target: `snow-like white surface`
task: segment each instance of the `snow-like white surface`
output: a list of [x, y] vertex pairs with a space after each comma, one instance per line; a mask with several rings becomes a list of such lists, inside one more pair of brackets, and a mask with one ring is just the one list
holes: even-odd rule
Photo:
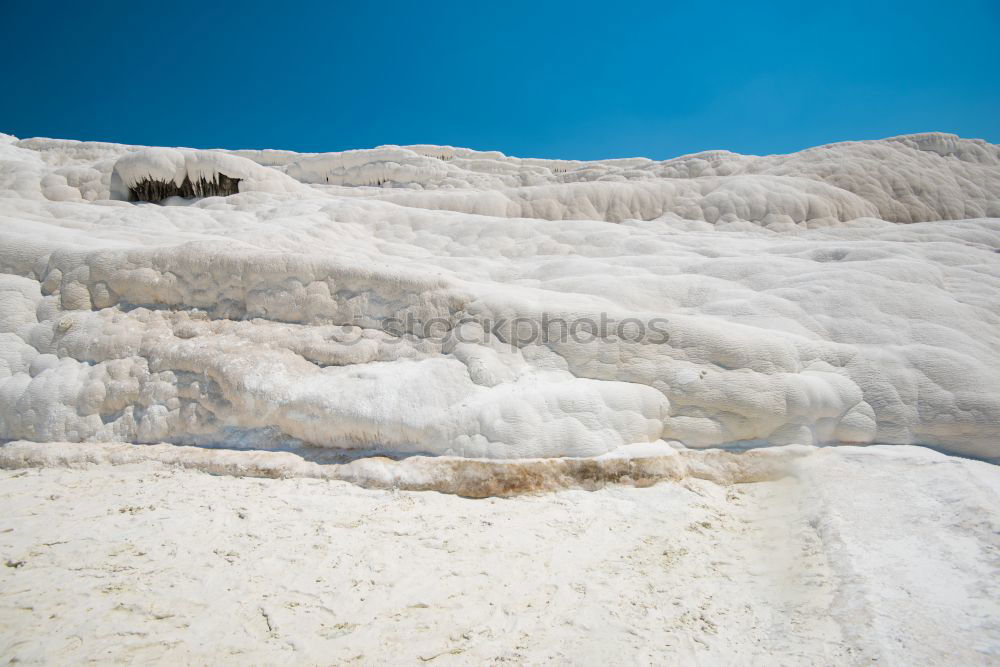
[[[1000, 447], [1000, 147], [980, 141], [927, 134], [819, 147], [786, 156], [753, 157], [715, 151], [658, 162], [640, 158], [591, 162], [510, 158], [499, 153], [433, 146], [388, 147], [334, 154], [163, 149], [3, 136], [0, 143], [0, 439], [298, 445], [499, 458], [599, 455], [626, 446], [672, 439], [688, 445], [861, 443], [924, 444], [968, 456], [997, 457]], [[514, 318], [601, 321], [663, 322], [664, 337], [637, 339], [608, 329], [582, 341], [519, 338], [509, 346]], [[144, 179], [212, 178], [219, 173], [240, 179], [238, 195], [152, 204], [121, 202], [126, 187]]]
[[[787, 477], [734, 486], [690, 477], [644, 489], [622, 487], [478, 500], [434, 493], [369, 490], [327, 480], [217, 477], [140, 458], [116, 465], [51, 466], [0, 471], [0, 558], [0, 656], [23, 663], [138, 662], [216, 664], [499, 664], [595, 664], [990, 665], [1000, 661], [1000, 468], [911, 447], [825, 448], [795, 459]], [[710, 452], [690, 452], [706, 459], [702, 472], [713, 470]], [[75, 445], [110, 453], [114, 446]]]
[[[715, 151], [658, 162], [642, 158], [590, 162], [515, 158], [492, 152], [423, 145], [316, 155], [279, 151], [205, 151], [0, 136], [0, 441], [0, 539], [0, 658], [23, 662], [455, 663], [995, 664], [1000, 658], [1000, 474], [997, 467], [909, 445], [994, 460], [1000, 449], [1000, 146], [939, 133], [824, 146], [785, 156], [758, 157]], [[145, 182], [216, 181], [221, 174], [240, 181], [233, 196], [130, 204], [129, 188]]]

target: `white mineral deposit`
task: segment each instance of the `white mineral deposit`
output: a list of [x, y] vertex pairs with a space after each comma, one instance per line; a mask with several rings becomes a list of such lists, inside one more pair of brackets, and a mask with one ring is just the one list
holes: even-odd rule
[[1000, 328], [1000, 145], [938, 132], [829, 144], [786, 155], [754, 156], [714, 150], [670, 159], [552, 160], [428, 144], [328, 153], [150, 147], [0, 135], [0, 609], [0, 657], [12, 663], [489, 664], [997, 664], [1000, 660]]

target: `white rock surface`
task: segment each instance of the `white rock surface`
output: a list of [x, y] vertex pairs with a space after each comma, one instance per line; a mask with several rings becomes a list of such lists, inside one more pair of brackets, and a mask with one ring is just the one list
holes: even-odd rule
[[[515, 158], [492, 152], [424, 145], [323, 154], [159, 148], [0, 136], [0, 441], [0, 641], [0, 659], [33, 663], [126, 662], [315, 664], [454, 663], [853, 664], [996, 664], [1000, 659], [1000, 475], [996, 466], [935, 452], [1000, 459], [1000, 147], [949, 135], [926, 134], [824, 146], [785, 156], [755, 157], [715, 151], [658, 162], [642, 158], [590, 162]], [[238, 195], [152, 203], [125, 202], [137, 182], [214, 181], [221, 174], [240, 180]]]
[[0, 646], [0, 656], [21, 663], [139, 662], [217, 664], [487, 664], [598, 664], [991, 665], [1000, 660], [1000, 479], [997, 466], [941, 455], [916, 447], [825, 448], [797, 458], [790, 477], [735, 486], [691, 478], [640, 489], [622, 487], [480, 500], [423, 492], [369, 490], [327, 480], [218, 477], [149, 461], [0, 471]]
[[[451, 147], [415, 146], [309, 155], [278, 151], [199, 151], [9, 137], [0, 141], [0, 439], [307, 445], [499, 458], [597, 455], [631, 444], [671, 439], [690, 446], [844, 443], [924, 444], [955, 453], [993, 459], [1000, 451], [1000, 148], [982, 141], [927, 134], [819, 147], [786, 156], [753, 157], [715, 151], [659, 162], [641, 158], [587, 162], [515, 158]], [[120, 202], [126, 187], [145, 178], [181, 180], [221, 173], [240, 179], [238, 195], [152, 204]], [[578, 340], [530, 339], [509, 323], [517, 318], [600, 322], [603, 315], [613, 326]], [[631, 318], [663, 331], [640, 339], [616, 325]]]

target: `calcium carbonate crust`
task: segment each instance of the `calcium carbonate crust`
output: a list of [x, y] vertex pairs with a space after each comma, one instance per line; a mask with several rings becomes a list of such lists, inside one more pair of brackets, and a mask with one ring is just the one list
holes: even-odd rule
[[[0, 136], [0, 439], [279, 446], [286, 444], [489, 458], [595, 456], [635, 443], [676, 440], [690, 447], [844, 443], [920, 444], [987, 459], [1000, 453], [1000, 147], [951, 135], [926, 134], [818, 147], [786, 156], [753, 157], [716, 150], [657, 163], [643, 158], [589, 162], [510, 158], [499, 153], [433, 146], [388, 147], [323, 155], [273, 151], [200, 151]], [[635, 340], [612, 329], [581, 340], [521, 338], [509, 322], [544, 318], [576, 322], [661, 321], [665, 336]], [[217, 181], [219, 174], [238, 181], [238, 195], [129, 203], [129, 189], [141, 182]]]

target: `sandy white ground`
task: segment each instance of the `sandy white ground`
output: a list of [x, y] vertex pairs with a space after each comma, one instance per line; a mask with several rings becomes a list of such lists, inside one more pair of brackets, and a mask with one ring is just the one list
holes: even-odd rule
[[437, 493], [363, 489], [343, 482], [308, 479], [259, 479], [212, 475], [153, 462], [0, 471], [0, 557], [0, 655], [9, 660], [66, 664], [85, 661], [419, 664], [548, 663], [685, 664], [996, 664], [1000, 659], [1000, 468], [911, 447], [826, 448], [796, 460], [792, 475], [775, 481], [727, 485], [691, 478], [644, 488], [621, 487], [475, 500]]

